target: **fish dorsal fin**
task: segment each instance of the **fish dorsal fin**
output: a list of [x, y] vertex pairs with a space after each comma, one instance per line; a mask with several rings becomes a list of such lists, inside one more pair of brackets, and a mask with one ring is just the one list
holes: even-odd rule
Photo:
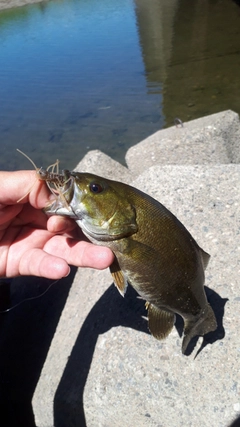
[[110, 271], [112, 275], [115, 286], [117, 287], [121, 295], [124, 297], [127, 287], [128, 283], [120, 267], [116, 258], [115, 259], [111, 266], [110, 267]]
[[171, 331], [175, 322], [175, 316], [173, 313], [163, 310], [160, 309], [148, 302], [146, 302], [146, 307], [148, 311], [148, 323], [149, 329], [151, 333], [155, 338], [160, 340], [163, 339], [168, 336], [168, 335]]
[[204, 270], [206, 269], [210, 259], [210, 255], [202, 249], [200, 247], [200, 251], [202, 259]]

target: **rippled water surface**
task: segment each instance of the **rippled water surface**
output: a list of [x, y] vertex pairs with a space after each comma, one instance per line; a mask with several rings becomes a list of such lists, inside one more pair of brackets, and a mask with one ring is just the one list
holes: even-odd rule
[[16, 147], [30, 155], [37, 165], [45, 167], [59, 158], [63, 167], [72, 169], [89, 149], [99, 149], [123, 163], [125, 154], [128, 148], [163, 127], [172, 125], [175, 117], [179, 117], [184, 121], [230, 108], [240, 113], [240, 8], [234, 1], [166, 0], [104, 0], [53, 0], [47, 2], [0, 12], [0, 133], [1, 149], [0, 168], [8, 170], [33, 167], [16, 151]]

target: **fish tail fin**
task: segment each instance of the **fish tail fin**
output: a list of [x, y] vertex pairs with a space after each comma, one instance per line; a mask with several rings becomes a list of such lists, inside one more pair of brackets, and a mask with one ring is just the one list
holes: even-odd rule
[[217, 323], [215, 315], [209, 303], [206, 306], [199, 316], [197, 322], [196, 319], [191, 320], [185, 319], [184, 322], [184, 336], [182, 346], [182, 353], [185, 354], [187, 347], [193, 337], [198, 336], [203, 336], [208, 333], [214, 331], [217, 327]]
[[148, 326], [151, 333], [155, 338], [159, 340], [163, 339], [168, 336], [168, 335], [171, 331], [175, 322], [175, 315], [172, 313], [158, 308], [152, 304], [148, 302], [146, 302], [146, 307], [148, 311]]
[[205, 271], [207, 267], [210, 259], [210, 255], [201, 248], [200, 247], [200, 251], [203, 267]]

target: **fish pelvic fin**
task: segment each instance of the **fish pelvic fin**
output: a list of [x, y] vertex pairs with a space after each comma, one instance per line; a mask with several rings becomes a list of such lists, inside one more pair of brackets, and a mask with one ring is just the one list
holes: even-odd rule
[[175, 322], [175, 315], [172, 313], [158, 308], [154, 305], [148, 302], [147, 301], [145, 305], [148, 311], [148, 326], [151, 333], [155, 338], [159, 340], [163, 339], [168, 336], [168, 335], [171, 331]]
[[182, 353], [185, 354], [187, 347], [193, 337], [198, 336], [203, 336], [208, 333], [214, 331], [217, 327], [217, 323], [215, 315], [210, 304], [207, 304], [205, 308], [202, 311], [197, 321], [193, 319], [193, 320], [184, 319], [184, 336], [182, 344]]
[[116, 258], [115, 259], [114, 261], [110, 267], [110, 271], [112, 275], [114, 283], [121, 295], [124, 297], [128, 284], [127, 280], [120, 267]]

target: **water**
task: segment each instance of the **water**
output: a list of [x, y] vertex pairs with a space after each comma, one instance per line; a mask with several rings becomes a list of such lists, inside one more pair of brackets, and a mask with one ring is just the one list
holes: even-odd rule
[[227, 109], [240, 112], [240, 9], [237, 4], [228, 0], [217, 1], [209, 0], [151, 0], [103, 0], [54, 0], [0, 12], [0, 134], [1, 148], [0, 169], [9, 170], [33, 167], [15, 149], [19, 148], [30, 156], [37, 165], [45, 167], [59, 158], [63, 167], [73, 169], [89, 149], [99, 149], [123, 163], [127, 149], [161, 128], [172, 125], [176, 116], [184, 121]]

